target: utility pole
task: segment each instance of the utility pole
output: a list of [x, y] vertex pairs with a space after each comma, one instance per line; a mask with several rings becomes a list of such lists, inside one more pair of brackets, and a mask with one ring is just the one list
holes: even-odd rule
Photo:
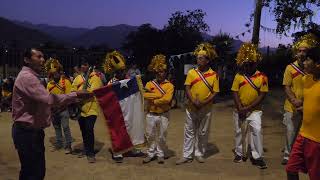
[[261, 22], [261, 13], [263, 5], [263, 0], [255, 0], [256, 6], [255, 4], [254, 18], [254, 22], [252, 38], [252, 43], [258, 45], [259, 43], [260, 24]]

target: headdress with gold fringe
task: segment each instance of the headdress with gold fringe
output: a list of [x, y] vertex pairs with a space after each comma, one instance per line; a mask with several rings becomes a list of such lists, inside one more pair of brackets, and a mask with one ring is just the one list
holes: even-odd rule
[[167, 70], [166, 60], [166, 56], [162, 54], [160, 54], [153, 56], [153, 57], [150, 64], [149, 63], [148, 70], [152, 72], [157, 72], [165, 70]]
[[262, 60], [262, 56], [258, 49], [257, 45], [251, 43], [245, 42], [247, 43], [243, 43], [238, 51], [237, 55], [236, 60], [237, 65], [241, 65], [246, 62], [258, 62]]
[[107, 53], [105, 57], [103, 65], [103, 70], [104, 68], [105, 73], [110, 74], [118, 70], [122, 70], [126, 68], [125, 63], [125, 59], [121, 53], [117, 51], [112, 51], [114, 52]]
[[300, 38], [297, 42], [293, 44], [293, 48], [292, 48], [295, 53], [297, 52], [299, 48], [305, 48], [309, 49], [315, 47], [319, 45], [319, 38], [317, 38], [314, 34], [308, 33], [310, 34], [307, 34], [301, 37]]
[[53, 58], [49, 58], [46, 62], [44, 68], [45, 66], [45, 70], [49, 77], [50, 76], [53, 74], [53, 73], [62, 71], [63, 70], [63, 66], [60, 63], [58, 59]]
[[193, 53], [195, 56], [202, 55], [206, 56], [211, 60], [213, 60], [219, 56], [217, 54], [214, 47], [210, 43], [204, 42], [206, 43], [202, 43], [198, 45], [196, 49], [195, 49]]

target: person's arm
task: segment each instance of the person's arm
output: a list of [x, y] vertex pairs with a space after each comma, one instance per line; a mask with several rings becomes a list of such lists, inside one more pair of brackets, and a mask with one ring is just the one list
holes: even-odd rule
[[240, 109], [240, 111], [249, 112], [254, 111], [257, 106], [261, 104], [263, 100], [266, 95], [267, 92], [269, 91], [268, 86], [268, 78], [265, 76], [262, 77], [262, 82], [261, 86], [259, 90], [259, 96], [249, 105]]
[[217, 92], [215, 92], [211, 94], [206, 100], [201, 103], [201, 106], [204, 106], [210, 103], [212, 103], [212, 102], [214, 98], [217, 94]]
[[55, 104], [56, 105], [62, 105], [69, 102], [73, 102], [73, 99], [76, 99], [76, 93], [74, 93], [66, 95], [60, 95], [50, 94], [46, 89], [41, 83], [39, 80], [35, 79], [31, 79], [27, 81], [21, 86], [19, 86], [20, 90], [27, 96], [34, 101], [51, 106]]
[[291, 87], [292, 86], [286, 86], [288, 85], [284, 86], [285, 93], [289, 102], [291, 102], [296, 108], [302, 106], [302, 102], [303, 104], [302, 100], [297, 99], [294, 93], [292, 92]]
[[240, 100], [240, 98], [237, 91], [234, 91], [233, 94], [234, 104], [235, 102], [236, 108], [238, 111], [239, 112], [242, 107], [243, 109], [243, 106]]
[[174, 86], [173, 85], [169, 85], [168, 89], [165, 89], [165, 93], [161, 98], [157, 99], [154, 100], [154, 104], [156, 105], [169, 104], [171, 102], [173, 95], [174, 90]]
[[297, 99], [295, 95], [291, 89], [292, 83], [293, 80], [292, 75], [290, 71], [291, 67], [292, 66], [288, 65], [285, 70], [285, 72], [283, 78], [283, 82], [284, 90], [288, 100], [289, 100], [289, 102], [293, 104], [295, 107], [299, 107], [302, 106], [302, 101], [298, 99]]
[[217, 75], [216, 75], [213, 82], [213, 87], [212, 85], [213, 89], [213, 93], [211, 93], [211, 94], [206, 100], [201, 103], [203, 107], [204, 106], [208, 104], [213, 102], [212, 101], [214, 100], [214, 98], [220, 90], [219, 85], [219, 79]]
[[152, 83], [148, 82], [145, 87], [146, 92], [143, 94], [144, 98], [148, 100], [153, 100], [159, 98], [163, 97], [162, 96], [162, 94], [153, 92], [151, 92], [151, 84]]
[[241, 76], [237, 74], [236, 74], [233, 81], [231, 89], [232, 92], [233, 90], [233, 97], [235, 104], [236, 108], [238, 111], [238, 112], [241, 110], [239, 109], [243, 107], [239, 96], [240, 84], [240, 78]]
[[61, 95], [50, 94], [37, 78], [27, 77], [26, 76], [27, 80], [18, 84], [17, 88], [21, 91], [28, 97], [33, 100], [40, 103], [45, 104], [49, 106], [70, 104], [71, 103], [76, 102], [77, 98], [85, 98], [90, 96], [92, 96], [87, 93], [81, 92], [76, 92], [68, 94], [59, 94]]
[[188, 72], [184, 85], [185, 85], [185, 89], [187, 97], [192, 104], [196, 107], [198, 108], [200, 104], [199, 100], [197, 96], [196, 94], [196, 97], [193, 97], [191, 93], [191, 84], [194, 79], [194, 77], [192, 75], [192, 71], [195, 71], [192, 69]]
[[193, 97], [191, 94], [191, 86], [187, 85], [186, 86], [186, 94], [191, 103], [195, 106], [195, 107], [200, 108], [200, 102], [198, 98], [199, 97]]
[[266, 94], [265, 92], [260, 92], [259, 96], [249, 105], [244, 107], [240, 108], [240, 113], [241, 111], [246, 112], [250, 112], [255, 109], [258, 105], [260, 105], [264, 98]]

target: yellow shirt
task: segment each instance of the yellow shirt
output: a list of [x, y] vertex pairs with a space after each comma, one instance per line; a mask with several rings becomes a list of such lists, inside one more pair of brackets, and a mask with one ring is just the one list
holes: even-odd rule
[[71, 83], [68, 79], [64, 78], [60, 78], [59, 82], [57, 83], [55, 83], [52, 79], [47, 85], [47, 89], [50, 93], [55, 94], [69, 94], [71, 91]]
[[[254, 89], [244, 77], [244, 76], [238, 73], [235, 77], [233, 82], [231, 90], [235, 92], [238, 92], [239, 97], [242, 105], [247, 106], [254, 102], [254, 101], [259, 95], [257, 91], [257, 90]], [[266, 76], [262, 73], [258, 71], [256, 71], [254, 75], [250, 77], [250, 78], [255, 85], [259, 88], [260, 92], [268, 92], [268, 80]]]
[[171, 83], [167, 80], [165, 80], [165, 81], [158, 85], [164, 90], [165, 94], [162, 95], [159, 89], [150, 81], [147, 83], [145, 87], [149, 92], [144, 93], [144, 98], [149, 101], [149, 112], [156, 113], [161, 113], [169, 111], [171, 107], [171, 101], [173, 96], [174, 88], [173, 84]]
[[12, 93], [6, 90], [2, 90], [2, 92], [1, 92], [3, 97], [9, 97], [13, 94]]
[[[296, 98], [301, 100], [303, 97], [303, 82], [302, 80], [303, 74], [299, 73], [297, 70], [292, 67], [292, 65], [288, 65], [286, 68], [283, 79], [283, 85], [286, 86], [290, 86], [292, 91], [294, 94]], [[295, 107], [292, 105], [288, 99], [286, 99], [285, 102], [284, 106], [284, 110], [289, 112], [293, 112], [295, 111]], [[299, 68], [299, 66], [297, 61], [293, 63], [298, 66]]]
[[[81, 108], [81, 116], [86, 117], [93, 115], [95, 115], [97, 116], [99, 112], [99, 107], [95, 98], [93, 98], [83, 101], [83, 104]], [[91, 92], [94, 90], [99, 88], [103, 86], [103, 84], [99, 76], [94, 72], [92, 72], [89, 77], [87, 91]], [[74, 80], [72, 84], [72, 91], [82, 90], [85, 81], [83, 75], [78, 75]]]
[[314, 81], [312, 75], [307, 75], [303, 78], [304, 84], [304, 92], [303, 113], [303, 118], [302, 125], [300, 130], [300, 134], [304, 137], [317, 142], [320, 143], [320, 81]]

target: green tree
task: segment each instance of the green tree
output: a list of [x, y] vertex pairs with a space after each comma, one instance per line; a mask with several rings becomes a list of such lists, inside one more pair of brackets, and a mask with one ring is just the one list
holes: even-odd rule
[[197, 10], [183, 12], [179, 11], [173, 13], [171, 17], [169, 18], [168, 23], [164, 28], [164, 35], [165, 39], [166, 51], [169, 54], [178, 54], [191, 51], [195, 48], [197, 44], [203, 41], [202, 33], [209, 31], [209, 27], [204, 20], [206, 13], [199, 9], [195, 9]]
[[149, 63], [152, 56], [158, 53], [163, 53], [163, 35], [162, 31], [152, 27], [151, 24], [144, 24], [140, 26], [136, 32], [132, 32], [127, 36], [126, 41], [123, 45], [123, 49], [124, 49], [129, 52], [129, 54], [133, 57], [134, 57], [135, 62], [142, 67], [146, 67]]
[[218, 58], [219, 62], [220, 62], [226, 65], [228, 64], [232, 64], [234, 62], [233, 59], [230, 58], [232, 53], [233, 48], [233, 44], [232, 46], [234, 40], [229, 34], [220, 32], [220, 33], [212, 37], [211, 41], [210, 42], [214, 45], [219, 57]]
[[270, 7], [270, 11], [274, 14], [277, 25], [276, 32], [286, 34], [287, 30], [288, 32], [292, 26], [297, 27], [301, 27], [305, 29], [309, 27], [309, 22], [311, 22], [312, 18], [315, 14], [313, 10], [317, 7], [320, 7], [320, 0], [265, 0], [264, 5], [264, 6], [269, 7]]

